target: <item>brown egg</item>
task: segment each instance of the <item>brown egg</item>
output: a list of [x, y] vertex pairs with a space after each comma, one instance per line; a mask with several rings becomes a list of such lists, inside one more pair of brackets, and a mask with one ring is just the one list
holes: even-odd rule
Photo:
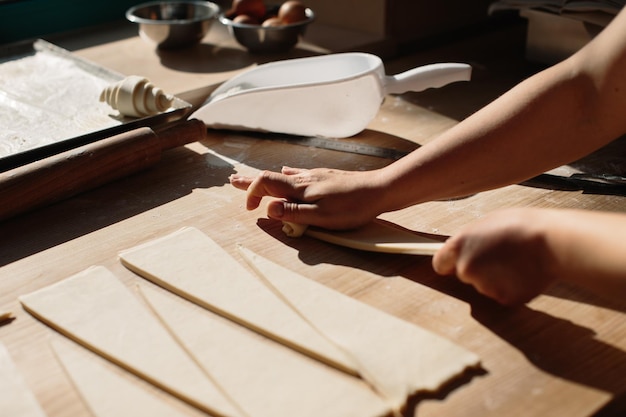
[[244, 24], [257, 25], [259, 24], [258, 20], [248, 15], [244, 14], [240, 14], [233, 18], [233, 22], [238, 23]]
[[258, 21], [262, 20], [266, 14], [266, 7], [262, 0], [234, 0], [231, 8], [227, 15], [237, 16], [242, 15], [247, 15]]
[[276, 17], [271, 17], [263, 21], [262, 26], [265, 27], [273, 27], [280, 26], [284, 25], [284, 23], [280, 18]]
[[306, 20], [307, 19], [306, 12], [306, 6], [302, 2], [295, 0], [289, 0], [282, 4], [278, 12], [278, 18], [286, 24], [294, 23]]

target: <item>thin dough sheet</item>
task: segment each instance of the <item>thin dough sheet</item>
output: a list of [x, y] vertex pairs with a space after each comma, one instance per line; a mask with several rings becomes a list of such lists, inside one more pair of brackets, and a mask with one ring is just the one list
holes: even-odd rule
[[246, 260], [286, 302], [324, 335], [350, 354], [359, 365], [360, 373], [387, 398], [394, 409], [401, 409], [409, 397], [420, 392], [435, 392], [448, 381], [464, 373], [466, 369], [479, 367], [480, 361], [477, 355], [427, 330], [379, 310], [278, 265], [244, 248], [239, 248]]
[[13, 362], [8, 351], [4, 345], [0, 343], [0, 416], [23, 417], [45, 417], [46, 415], [32, 392], [28, 387], [22, 376]]
[[64, 280], [18, 298], [27, 311], [49, 326], [102, 356], [197, 408], [216, 416], [241, 417], [241, 413], [231, 401], [224, 397], [219, 387], [197, 365], [158, 320], [109, 270], [97, 265]]
[[129, 379], [134, 377], [128, 374], [128, 378], [118, 374], [104, 364], [104, 360], [76, 345], [70, 345], [71, 342], [62, 342], [58, 340], [52, 340], [51, 345], [55, 354], [86, 404], [95, 417], [136, 417], [140, 416], [161, 417], [189, 417], [189, 413], [184, 413], [171, 405], [155, 393]]
[[362, 380], [335, 369], [273, 341], [231, 321], [169, 293], [147, 286], [141, 286], [141, 293], [162, 321], [203, 369], [215, 379], [224, 390], [241, 408], [248, 417], [380, 417], [390, 415], [389, 405]]
[[[289, 335], [275, 325], [278, 312], [282, 318], [286, 311], [293, 322], [310, 329], [337, 350], [349, 358], [356, 372], [384, 396], [393, 410], [399, 410], [405, 405], [409, 396], [422, 391], [436, 391], [446, 382], [464, 372], [467, 368], [478, 366], [480, 361], [476, 355], [437, 335], [339, 293], [243, 249], [241, 253], [258, 276], [251, 273], [201, 231], [190, 227], [173, 234], [122, 253], [123, 263], [131, 265], [131, 269], [191, 300], [211, 298], [211, 302], [221, 306], [219, 313], [228, 319], [244, 312], [259, 312], [255, 320], [270, 312], [275, 312], [266, 317], [271, 326], [266, 325], [264, 335], [282, 342]], [[259, 327], [240, 319], [234, 321], [255, 330]], [[215, 298], [225, 287], [228, 291], [225, 298]], [[284, 333], [280, 338], [270, 332], [279, 329]], [[297, 349], [296, 343], [288, 340], [286, 345]], [[239, 310], [243, 304], [247, 310]], [[256, 293], [264, 294], [260, 299]]]
[[429, 238], [404, 229], [391, 223], [379, 220], [376, 220], [358, 229], [346, 231], [333, 231], [312, 227], [308, 227], [304, 233], [305, 235], [334, 244], [359, 250], [376, 252], [431, 256], [443, 246], [442, 241]]
[[286, 305], [252, 273], [215, 242], [198, 229], [187, 227], [160, 238], [121, 252], [120, 259], [125, 266], [142, 277], [157, 284], [198, 305], [254, 330], [290, 347], [347, 372], [356, 374], [355, 366], [347, 355], [323, 337]]

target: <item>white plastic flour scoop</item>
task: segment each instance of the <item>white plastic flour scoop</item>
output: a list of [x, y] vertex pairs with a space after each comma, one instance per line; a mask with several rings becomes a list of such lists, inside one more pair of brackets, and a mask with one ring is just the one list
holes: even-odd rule
[[397, 94], [409, 91], [417, 92], [430, 88], [437, 88], [456, 81], [469, 81], [472, 69], [468, 64], [440, 63], [423, 66], [392, 76], [387, 76], [381, 59], [374, 55], [363, 53], [341, 53], [320, 56], [279, 61], [261, 65], [230, 79], [217, 88], [200, 108], [190, 116], [204, 121], [209, 127], [231, 129], [264, 131], [306, 136], [348, 137], [361, 132], [376, 115], [386, 94]]

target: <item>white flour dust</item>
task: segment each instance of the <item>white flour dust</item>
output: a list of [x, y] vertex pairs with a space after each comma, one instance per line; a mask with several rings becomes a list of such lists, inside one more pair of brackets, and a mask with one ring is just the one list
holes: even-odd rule
[[110, 82], [90, 73], [76, 65], [72, 60], [44, 52], [36, 53], [0, 63], [0, 157], [17, 153], [51, 143], [121, 124], [121, 122], [111, 117], [112, 111], [107, 104], [99, 102], [100, 93]]

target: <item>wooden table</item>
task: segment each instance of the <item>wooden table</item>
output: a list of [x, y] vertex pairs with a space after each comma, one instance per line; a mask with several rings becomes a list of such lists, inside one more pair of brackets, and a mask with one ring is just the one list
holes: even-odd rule
[[[433, 416], [590, 416], [614, 399], [603, 415], [623, 413], [626, 390], [626, 307], [609, 304], [577, 288], [558, 283], [526, 306], [514, 309], [502, 308], [452, 278], [439, 277], [432, 271], [429, 257], [374, 254], [345, 249], [306, 238], [295, 240], [284, 237], [277, 223], [264, 218], [264, 208], [251, 212], [244, 210], [244, 194], [229, 185], [228, 176], [233, 173], [253, 174], [262, 169], [278, 170], [282, 165], [305, 167], [326, 166], [355, 170], [374, 169], [390, 162], [383, 159], [259, 140], [239, 133], [209, 132], [208, 139], [166, 152], [161, 162], [154, 168], [46, 208], [0, 223], [0, 309], [13, 311], [17, 319], [0, 328], [0, 339], [49, 416], [90, 416], [50, 349], [49, 341], [60, 336], [27, 314], [20, 306], [16, 297], [61, 280], [92, 265], [106, 265], [129, 286], [140, 279], [120, 265], [117, 252], [189, 225], [206, 232], [236, 258], [235, 244], [242, 242], [253, 251], [295, 271], [445, 337], [481, 356], [483, 370], [468, 376], [439, 393], [414, 399], [406, 415]], [[520, 71], [511, 63], [520, 64], [520, 38], [518, 30], [505, 30], [504, 35], [479, 36], [389, 62], [390, 73], [436, 60], [460, 60], [475, 65], [475, 82], [420, 94], [388, 98], [369, 128], [353, 140], [406, 150], [428, 141], [535, 69], [522, 65]], [[141, 73], [169, 92], [180, 93], [219, 82], [265, 58], [248, 56], [222, 34], [213, 30], [200, 46], [183, 51], [157, 53], [135, 35], [123, 36], [98, 45], [101, 35], [79, 41], [66, 39], [59, 43], [72, 48], [79, 55], [126, 74]], [[432, 202], [382, 216], [415, 231], [448, 235], [492, 210], [511, 206], [570, 207], [626, 212], [626, 200], [619, 196], [553, 190], [516, 185], [454, 201]], [[306, 46], [286, 56], [309, 54]], [[468, 48], [468, 42], [483, 48]]]

